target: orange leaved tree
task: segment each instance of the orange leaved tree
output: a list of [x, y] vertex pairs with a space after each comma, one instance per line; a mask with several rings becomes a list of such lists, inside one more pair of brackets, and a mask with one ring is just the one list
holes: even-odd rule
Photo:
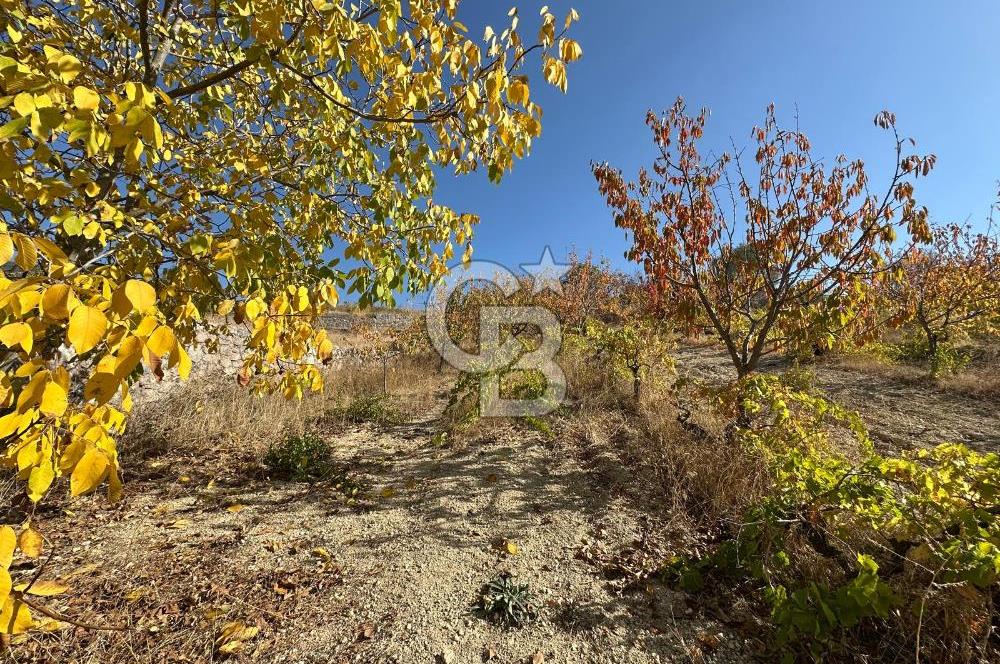
[[930, 237], [926, 211], [914, 202], [913, 180], [933, 168], [934, 156], [904, 155], [905, 140], [896, 132], [894, 115], [882, 111], [874, 122], [894, 135], [895, 171], [878, 193], [872, 187], [862, 161], [839, 156], [831, 166], [814, 156], [805, 133], [778, 127], [773, 106], [768, 108], [763, 127], [753, 129], [756, 150], [751, 164], [737, 154], [706, 157], [697, 145], [703, 134], [707, 111], [691, 116], [680, 98], [666, 114], [646, 116], [657, 153], [651, 167], [640, 171], [637, 180], [629, 183], [620, 171], [603, 162], [592, 166], [600, 191], [613, 211], [615, 224], [631, 233], [633, 243], [626, 256], [643, 265], [656, 305], [683, 327], [707, 319], [724, 343], [738, 378], [754, 373], [766, 348], [785, 344], [808, 328], [819, 346], [827, 342], [831, 322], [844, 325], [869, 305], [868, 293], [889, 267], [885, 256], [900, 230], [920, 241]]
[[902, 278], [893, 284], [891, 294], [926, 337], [928, 354], [933, 358], [942, 344], [947, 343], [956, 332], [987, 331], [996, 329], [1000, 315], [1000, 242], [993, 232], [973, 233], [971, 227], [949, 224], [932, 228], [933, 242], [926, 248], [914, 248], [903, 257]]

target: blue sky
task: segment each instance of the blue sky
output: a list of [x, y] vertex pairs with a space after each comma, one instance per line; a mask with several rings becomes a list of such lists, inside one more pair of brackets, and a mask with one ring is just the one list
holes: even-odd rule
[[[680, 94], [692, 109], [707, 105], [711, 110], [704, 146], [725, 149], [731, 137], [740, 146], [748, 144], [751, 127], [761, 122], [767, 103], [776, 102], [779, 119], [792, 124], [797, 106], [801, 127], [810, 137], [816, 154], [832, 159], [839, 152], [866, 160], [873, 183], [883, 183], [890, 175], [892, 139], [871, 123], [883, 107], [895, 112], [901, 132], [918, 140], [917, 152], [935, 152], [939, 163], [929, 178], [918, 183], [916, 195], [936, 220], [983, 223], [1000, 177], [1000, 39], [1000, 4], [993, 0], [946, 2], [883, 0], [820, 2], [714, 0], [698, 2], [580, 0], [548, 3], [560, 20], [571, 5], [582, 15], [572, 34], [583, 46], [584, 58], [571, 66], [567, 96], [542, 82], [539, 70], [531, 70], [533, 96], [544, 108], [543, 133], [528, 159], [518, 163], [499, 186], [488, 183], [485, 174], [459, 178], [442, 176], [436, 201], [482, 216], [474, 244], [476, 257], [514, 265], [537, 258], [546, 244], [562, 259], [570, 245], [605, 256], [624, 269], [626, 241], [598, 194], [589, 168], [590, 160], [606, 160], [632, 174], [653, 157], [644, 118], [647, 109], [667, 109]], [[502, 25], [511, 2], [500, 0], [464, 0], [458, 17], [479, 36], [485, 24]], [[541, 0], [530, 3], [518, 2], [524, 32], [533, 35]]]

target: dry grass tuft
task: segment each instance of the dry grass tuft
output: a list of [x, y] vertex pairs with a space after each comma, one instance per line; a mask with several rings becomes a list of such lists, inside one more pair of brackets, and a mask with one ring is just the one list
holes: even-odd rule
[[[202, 450], [220, 447], [257, 456], [286, 437], [305, 434], [323, 418], [344, 407], [360, 395], [382, 395], [383, 377], [381, 365], [352, 363], [327, 371], [325, 391], [317, 394], [308, 394], [301, 400], [288, 400], [280, 395], [256, 396], [230, 378], [207, 377], [179, 385], [169, 392], [137, 405], [131, 414], [121, 448], [125, 463], [181, 450]], [[387, 401], [405, 415], [424, 415], [435, 401], [435, 387], [439, 381], [431, 359], [422, 357], [403, 357], [391, 362], [387, 374]]]

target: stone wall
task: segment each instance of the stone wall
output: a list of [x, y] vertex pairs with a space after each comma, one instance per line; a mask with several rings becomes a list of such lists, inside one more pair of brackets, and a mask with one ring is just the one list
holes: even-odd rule
[[[217, 352], [210, 352], [202, 342], [188, 349], [192, 362], [191, 381], [211, 376], [235, 381], [241, 368], [248, 332], [245, 327], [232, 324], [227, 332], [219, 336]], [[322, 316], [318, 325], [330, 332], [336, 343], [338, 337], [343, 338], [360, 319], [379, 328], [403, 328], [413, 320], [414, 312], [395, 310], [377, 310], [362, 313], [347, 311], [335, 311]], [[131, 387], [131, 392], [134, 400], [139, 401], [153, 400], [175, 389], [181, 382], [175, 370], [166, 371], [163, 379], [158, 381], [155, 376], [147, 373]], [[334, 348], [333, 356], [334, 364], [358, 360], [358, 350], [345, 344]], [[202, 334], [201, 342], [206, 338]]]

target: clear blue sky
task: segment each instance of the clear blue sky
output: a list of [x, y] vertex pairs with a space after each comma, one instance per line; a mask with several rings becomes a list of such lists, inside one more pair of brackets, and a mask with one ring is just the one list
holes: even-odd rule
[[[514, 265], [536, 258], [547, 243], [560, 260], [570, 246], [604, 255], [623, 268], [626, 242], [596, 191], [588, 163], [606, 160], [632, 174], [651, 159], [652, 147], [644, 120], [648, 108], [663, 110], [682, 94], [690, 106], [712, 109], [704, 145], [726, 149], [732, 136], [742, 146], [772, 100], [781, 119], [791, 125], [797, 104], [801, 127], [810, 137], [817, 155], [833, 158], [839, 152], [866, 160], [874, 184], [889, 177], [892, 139], [871, 123], [883, 107], [895, 112], [901, 132], [918, 140], [917, 151], [937, 154], [937, 169], [917, 187], [917, 201], [928, 206], [934, 219], [982, 222], [995, 195], [1000, 167], [1000, 4], [994, 0], [954, 2], [915, 0], [842, 0], [835, 2], [743, 1], [579, 0], [572, 2], [548, 2], [560, 20], [571, 5], [582, 15], [572, 34], [583, 46], [584, 58], [570, 66], [567, 96], [542, 82], [539, 71], [532, 71], [532, 94], [544, 106], [543, 133], [528, 159], [519, 163], [498, 187], [484, 177], [442, 178], [436, 201], [482, 216], [475, 241], [476, 257]], [[485, 24], [501, 25], [512, 0], [464, 0], [458, 16], [478, 36]], [[523, 30], [533, 33], [542, 0], [520, 1]]]

